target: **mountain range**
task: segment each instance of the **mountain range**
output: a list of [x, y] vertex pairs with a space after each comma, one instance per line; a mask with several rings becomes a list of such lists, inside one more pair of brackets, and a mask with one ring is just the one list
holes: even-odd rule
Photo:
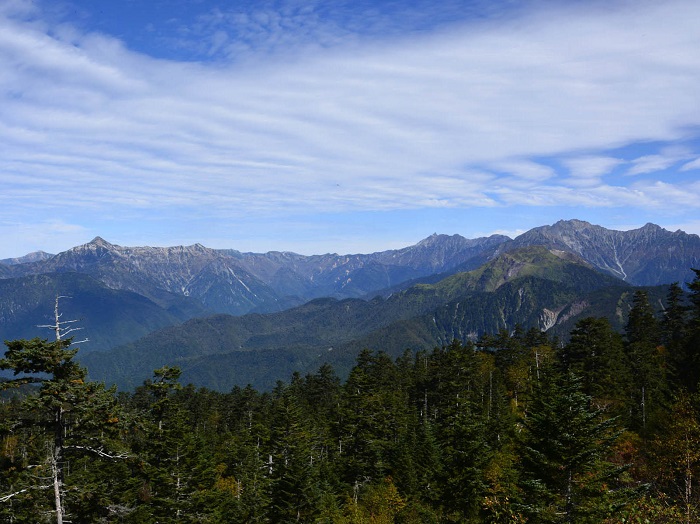
[[[655, 286], [692, 280], [691, 268], [700, 266], [700, 237], [680, 231], [670, 232], [651, 223], [632, 231], [615, 231], [574, 219], [533, 229], [513, 239], [500, 235], [474, 239], [436, 234], [406, 248], [369, 254], [305, 256], [287, 252], [250, 253], [206, 248], [200, 244], [165, 248], [116, 246], [100, 238], [55, 255], [41, 253], [0, 261], [0, 336], [7, 339], [49, 335], [35, 326], [50, 321], [56, 294], [73, 297], [61, 301], [65, 316], [79, 318], [90, 341], [80, 351], [92, 377], [132, 388], [157, 367], [177, 363], [185, 370], [184, 379], [222, 389], [250, 382], [267, 388], [293, 371], [307, 371], [328, 360], [341, 368], [364, 346], [397, 353], [405, 349], [425, 349], [455, 338], [467, 339], [501, 329], [512, 330], [516, 324], [546, 330], [563, 329], [578, 317], [597, 313], [615, 318], [633, 286]], [[661, 287], [651, 294], [663, 296]]]

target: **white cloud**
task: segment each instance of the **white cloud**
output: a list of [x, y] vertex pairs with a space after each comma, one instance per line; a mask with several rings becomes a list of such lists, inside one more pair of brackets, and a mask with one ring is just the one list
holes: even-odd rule
[[585, 156], [581, 157], [564, 159], [563, 164], [569, 169], [570, 177], [567, 181], [569, 185], [576, 187], [587, 187], [600, 185], [602, 178], [624, 162], [622, 159], [605, 156]]
[[[260, 60], [230, 65], [158, 61], [129, 51], [116, 39], [71, 28], [56, 32], [0, 10], [0, 204], [24, 217], [62, 214], [64, 205], [108, 217], [143, 216], [154, 210], [176, 210], [184, 217], [193, 212], [223, 217], [299, 212], [523, 205], [617, 206], [644, 205], [657, 201], [637, 189], [607, 186], [598, 180], [619, 161], [593, 153], [575, 159], [576, 151], [600, 151], [639, 141], [683, 139], [686, 127], [700, 124], [700, 34], [695, 26], [700, 14], [698, 2], [677, 0], [659, 5], [646, 1], [614, 10], [563, 8], [511, 20], [404, 40], [354, 44], [282, 58], [265, 51]], [[559, 180], [552, 169], [528, 158], [564, 156], [572, 178]], [[671, 157], [651, 155], [637, 159], [629, 173], [651, 172]], [[274, 30], [282, 22], [269, 13], [241, 26], [254, 31]], [[209, 43], [213, 48], [236, 44], [223, 31]], [[668, 207], [681, 199], [681, 192], [666, 191]], [[498, 179], [474, 166], [514, 175]]]
[[632, 161], [633, 166], [627, 172], [628, 175], [636, 175], [650, 173], [665, 170], [678, 162], [678, 157], [671, 157], [660, 155], [645, 155], [647, 156], [640, 157]]
[[685, 164], [679, 169], [682, 171], [696, 170], [700, 169], [700, 158], [696, 158], [696, 159]]
[[66, 249], [66, 247], [80, 244], [86, 241], [86, 237], [91, 234], [83, 225], [66, 223], [60, 220], [50, 220], [33, 223], [17, 223], [7, 222], [0, 219], [0, 235], [5, 245], [4, 252], [8, 253], [8, 257], [21, 256], [34, 251], [45, 251], [54, 254]]
[[642, 194], [644, 194], [648, 200], [654, 207], [672, 209], [675, 207], [679, 207], [687, 209], [696, 209], [700, 208], [700, 182], [685, 184], [673, 184], [660, 181], [653, 181], [634, 184], [634, 188]]
[[533, 182], [541, 182], [551, 178], [556, 174], [551, 167], [540, 164], [534, 162], [518, 160], [512, 160], [497, 163], [489, 166], [492, 170], [505, 173], [523, 180]]

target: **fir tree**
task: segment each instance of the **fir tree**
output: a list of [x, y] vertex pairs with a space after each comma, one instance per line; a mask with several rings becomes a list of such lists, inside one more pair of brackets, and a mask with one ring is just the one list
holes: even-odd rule
[[532, 401], [523, 420], [524, 431], [521, 449], [524, 498], [523, 512], [528, 516], [528, 523], [588, 523], [600, 522], [623, 502], [628, 495], [625, 490], [615, 490], [616, 482], [624, 469], [607, 462], [606, 456], [619, 435], [614, 419], [605, 419], [602, 410], [591, 407], [591, 397], [582, 393], [580, 380], [573, 374], [559, 376], [552, 371], [544, 374], [536, 385]]
[[668, 386], [665, 375], [666, 367], [665, 357], [661, 343], [661, 332], [659, 324], [648, 301], [648, 296], [645, 291], [639, 290], [634, 293], [632, 306], [625, 329], [627, 339], [626, 350], [632, 379], [630, 383], [628, 404], [630, 415], [628, 422], [630, 428], [646, 435], [660, 417], [668, 396]]
[[667, 351], [669, 366], [669, 377], [673, 382], [675, 388], [693, 389], [695, 385], [690, 377], [693, 366], [692, 360], [686, 351], [688, 334], [687, 325], [688, 308], [685, 303], [683, 290], [677, 283], [669, 285], [663, 319], [661, 323], [662, 339]]
[[[72, 339], [59, 339], [52, 342], [36, 338], [31, 340], [17, 340], [6, 342], [7, 350], [0, 362], [0, 369], [11, 369], [18, 378], [0, 384], [3, 389], [32, 383], [41, 384], [37, 393], [28, 395], [22, 402], [21, 416], [10, 432], [32, 441], [32, 457], [36, 462], [23, 461], [22, 470], [25, 474], [15, 477], [22, 484], [12, 484], [12, 492], [0, 495], [6, 502], [15, 496], [32, 498], [38, 512], [43, 505], [50, 505], [54, 521], [61, 524], [67, 515], [80, 515], [79, 501], [87, 486], [73, 486], [67, 472], [70, 458], [88, 455], [92, 461], [101, 459], [112, 460], [126, 458], [124, 450], [113, 451], [111, 447], [117, 443], [109, 438], [116, 434], [120, 422], [113, 391], [106, 390], [102, 384], [86, 381], [86, 369], [74, 361], [77, 349], [71, 349]], [[35, 496], [44, 490], [52, 494], [50, 499]]]
[[627, 369], [622, 336], [615, 332], [607, 319], [590, 317], [579, 321], [571, 333], [570, 340], [562, 349], [560, 353], [560, 359], [563, 369], [567, 372], [571, 372], [581, 377], [583, 393], [591, 396], [598, 402], [605, 405], [611, 404], [615, 408], [619, 409], [624, 401], [625, 392], [628, 388], [625, 383]]

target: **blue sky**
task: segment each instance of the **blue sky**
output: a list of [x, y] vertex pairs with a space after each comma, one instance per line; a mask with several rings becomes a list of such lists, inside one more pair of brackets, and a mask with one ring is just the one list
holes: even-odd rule
[[637, 1], [336, 1], [217, 2], [212, 0], [0, 0], [0, 259], [39, 250], [58, 252], [100, 236], [116, 244], [161, 246], [200, 243], [210, 247], [250, 251], [287, 250], [306, 254], [369, 252], [411, 245], [434, 232], [476, 237], [496, 233], [514, 236], [530, 228], [573, 217], [616, 229], [632, 229], [651, 221], [669, 229], [700, 233], [700, 3], [695, 0]]

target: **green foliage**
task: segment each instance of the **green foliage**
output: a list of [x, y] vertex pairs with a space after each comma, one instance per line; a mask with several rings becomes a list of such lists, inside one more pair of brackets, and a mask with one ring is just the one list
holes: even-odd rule
[[659, 324], [648, 301], [648, 296], [646, 292], [639, 290], [634, 293], [633, 301], [625, 331], [627, 338], [625, 349], [631, 374], [628, 392], [629, 397], [628, 408], [630, 414], [627, 421], [628, 426], [645, 434], [658, 422], [668, 399], [669, 389], [666, 377], [666, 350], [661, 344], [661, 332]]
[[531, 405], [523, 422], [525, 430], [522, 442], [522, 460], [524, 500], [523, 511], [528, 517], [528, 522], [555, 523], [570, 523], [599, 522], [611, 514], [624, 503], [629, 494], [616, 486], [624, 469], [607, 461], [606, 457], [619, 435], [614, 419], [605, 419], [601, 410], [591, 406], [591, 397], [581, 391], [580, 379], [571, 373], [561, 376], [548, 369], [536, 385]]
[[632, 380], [624, 351], [623, 337], [615, 332], [607, 319], [589, 317], [578, 322], [571, 334], [569, 342], [560, 350], [560, 358], [563, 369], [582, 377], [582, 393], [592, 396], [599, 403], [607, 406], [616, 413], [622, 412], [630, 386], [626, 380]]
[[483, 335], [513, 330], [517, 324], [538, 330], [547, 327], [565, 337], [571, 323], [584, 315], [615, 317], [618, 300], [631, 289], [617, 279], [597, 272], [571, 257], [556, 256], [543, 247], [532, 247], [503, 254], [476, 270], [453, 275], [433, 284], [416, 285], [385, 298], [336, 300], [331, 298], [317, 299], [295, 308], [272, 314], [251, 314], [239, 317], [219, 315], [191, 320], [183, 324], [159, 331], [133, 343], [121, 346], [106, 353], [92, 353], [82, 358], [93, 379], [115, 381], [120, 388], [133, 389], [146, 379], [151, 369], [176, 363], [183, 368], [183, 381], [222, 391], [249, 384], [260, 389], [271, 390], [277, 380], [286, 380], [294, 371], [313, 372], [324, 363], [330, 363], [341, 377], [346, 378], [363, 348], [382, 351], [396, 359], [406, 349], [431, 351], [436, 346], [448, 345], [455, 339], [465, 343]]
[[[62, 522], [64, 514], [85, 521], [104, 511], [95, 504], [91, 485], [100, 479], [100, 470], [94, 466], [99, 459], [112, 460], [126, 455], [119, 451], [123, 447], [118, 441], [121, 420], [115, 403], [114, 390], [106, 390], [102, 384], [85, 381], [86, 370], [74, 361], [77, 349], [70, 349], [71, 339], [51, 342], [36, 338], [31, 340], [17, 340], [6, 342], [7, 350], [0, 362], [0, 369], [11, 369], [17, 378], [2, 383], [3, 388], [13, 387], [29, 383], [41, 384], [36, 394], [27, 396], [9, 413], [10, 417], [3, 425], [1, 435], [11, 451], [2, 463], [4, 472], [0, 495], [12, 501], [11, 505], [32, 504], [37, 511], [53, 514], [57, 522]], [[88, 473], [72, 474], [68, 467], [70, 459], [82, 464]], [[22, 452], [17, 455], [19, 441], [24, 442]]]
[[[416, 336], [451, 338], [445, 343], [418, 352], [400, 350], [390, 331], [385, 331], [387, 351], [365, 350], [343, 356], [352, 363], [344, 381], [328, 363], [305, 375], [296, 373], [265, 391], [237, 385], [224, 392], [180, 384], [186, 375], [179, 368], [158, 365], [152, 377], [132, 392], [117, 393], [87, 379], [67, 342], [12, 341], [0, 365], [19, 373], [3, 387], [23, 385], [22, 395], [3, 397], [0, 412], [0, 520], [24, 522], [51, 521], [52, 491], [41, 482], [51, 471], [51, 450], [59, 446], [63, 452], [66, 515], [75, 522], [120, 522], [137, 524], [163, 522], [465, 523], [612, 522], [695, 522], [700, 461], [698, 399], [684, 389], [694, 375], [692, 370], [667, 371], [682, 362], [690, 362], [697, 318], [671, 287], [666, 316], [659, 321], [649, 302], [649, 294], [628, 292], [620, 306], [627, 328], [622, 338], [607, 318], [584, 317], [561, 342], [527, 323], [491, 330], [473, 344], [446, 317], [461, 317], [455, 302], [423, 324]], [[533, 312], [537, 294], [565, 289], [528, 276], [502, 283], [484, 303], [485, 307], [521, 292], [520, 309]], [[306, 310], [321, 323], [330, 307], [337, 328], [361, 320], [371, 325], [373, 308], [330, 300], [309, 304]], [[431, 302], [435, 286], [409, 292], [413, 304]], [[492, 285], [505, 275], [494, 267], [482, 284]], [[514, 259], [512, 269], [527, 273], [528, 262]], [[264, 353], [249, 351], [226, 356], [233, 361], [243, 353], [257, 359]], [[293, 325], [302, 330], [305, 317], [297, 311]], [[177, 339], [163, 342], [177, 355]], [[644, 385], [644, 412], [636, 392]], [[181, 363], [195, 367], [197, 360], [183, 359]], [[57, 410], [62, 415], [60, 427], [54, 424]], [[280, 333], [289, 334], [290, 325], [279, 326]], [[263, 357], [257, 368], [262, 372], [267, 362]], [[206, 321], [223, 329], [228, 324]]]

